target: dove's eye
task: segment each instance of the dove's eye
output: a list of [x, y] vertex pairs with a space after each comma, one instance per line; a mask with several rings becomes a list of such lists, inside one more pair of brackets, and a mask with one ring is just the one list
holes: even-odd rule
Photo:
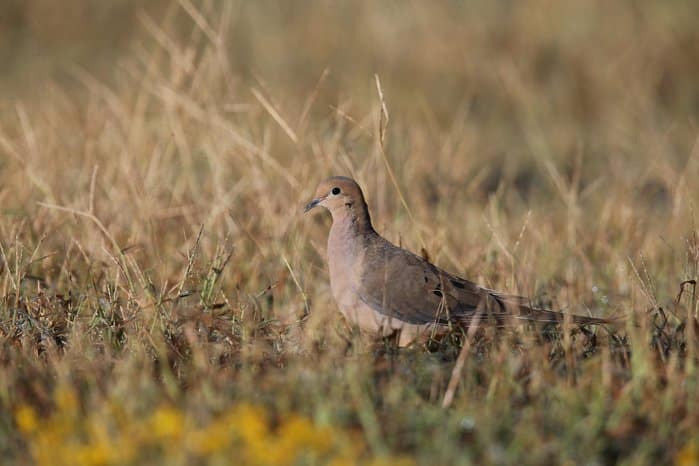
[[341, 191], [339, 187], [334, 187], [331, 191], [331, 192], [333, 195], [337, 195], [340, 194]]

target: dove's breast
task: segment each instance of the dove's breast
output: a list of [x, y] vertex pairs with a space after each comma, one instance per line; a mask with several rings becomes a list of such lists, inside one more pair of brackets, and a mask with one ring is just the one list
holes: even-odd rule
[[358, 293], [364, 269], [370, 266], [366, 252], [368, 248], [361, 242], [366, 240], [349, 229], [340, 227], [335, 221], [328, 237], [328, 259], [331, 289], [334, 298], [341, 312], [350, 323], [359, 327], [363, 332], [378, 336], [389, 336], [397, 330], [401, 332], [399, 344], [404, 346], [430, 334], [435, 327], [431, 324], [420, 325], [409, 323], [376, 311], [362, 301]]
[[357, 285], [361, 277], [362, 257], [362, 248], [357, 245], [356, 235], [349, 228], [343, 228], [340, 222], [334, 222], [329, 235], [327, 249], [330, 281], [332, 293], [342, 313], [349, 318], [347, 313], [352, 313], [363, 304], [356, 293]]

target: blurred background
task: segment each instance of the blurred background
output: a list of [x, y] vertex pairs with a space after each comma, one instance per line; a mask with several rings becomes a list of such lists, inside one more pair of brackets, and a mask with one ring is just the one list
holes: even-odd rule
[[[233, 208], [241, 216], [267, 184], [282, 183], [273, 204], [292, 198], [301, 204], [319, 178], [336, 173], [352, 174], [362, 180], [380, 224], [394, 223], [412, 246], [426, 232], [438, 238], [431, 247], [441, 248], [443, 236], [425, 225], [427, 220], [443, 222], [453, 210], [471, 218], [482, 216], [484, 202], [496, 200], [504, 212], [521, 216], [537, 205], [547, 206], [539, 214], [560, 212], [571, 245], [576, 233], [570, 219], [602, 214], [609, 200], [619, 195], [625, 205], [652, 213], [637, 220], [661, 226], [671, 214], [677, 220], [698, 165], [691, 163], [699, 113], [699, 10], [692, 1], [494, 1], [355, 1], [168, 1], [4, 0], [0, 17], [0, 120], [5, 152], [25, 162], [0, 161], [11, 186], [5, 208], [28, 213], [41, 201], [73, 206], [86, 203], [94, 166], [101, 166], [96, 189], [112, 201], [96, 204], [119, 232], [136, 241], [156, 210], [195, 206], [187, 215], [192, 228], [230, 208], [222, 199], [239, 199]], [[375, 77], [380, 80], [389, 115], [385, 161], [377, 147], [380, 100]], [[417, 221], [407, 224], [384, 164], [393, 165], [400, 189], [417, 212]], [[477, 236], [489, 233], [471, 222], [459, 221], [465, 232]], [[219, 206], [207, 216], [205, 204]], [[250, 181], [252, 175], [264, 178], [265, 183]], [[124, 190], [138, 179], [139, 189]], [[228, 190], [240, 181], [236, 195]], [[61, 169], [41, 170], [54, 163]]]
[[[442, 124], [460, 114], [476, 111], [480, 119], [514, 120], [506, 76], [514, 69], [527, 89], [546, 99], [535, 103], [565, 120], [573, 118], [584, 128], [607, 126], [603, 118], [616, 108], [619, 113], [643, 110], [642, 105], [654, 105], [664, 112], [656, 118], [696, 117], [699, 99], [695, 78], [699, 61], [696, 26], [699, 13], [692, 1], [591, 2], [534, 0], [522, 2], [499, 1], [371, 2], [290, 1], [220, 2], [210, 1], [196, 2], [218, 33], [218, 22], [225, 21], [224, 46], [234, 77], [245, 82], [260, 78], [275, 88], [283, 85], [291, 96], [313, 88], [325, 69], [331, 74], [322, 90], [337, 101], [338, 92], [354, 95], [372, 93], [372, 75], [378, 72], [397, 108], [434, 114]], [[31, 0], [3, 0], [0, 21], [1, 80], [3, 96], [23, 95], [51, 79], [67, 84], [70, 67], [79, 65], [102, 79], [113, 78], [121, 58], [133, 56], [139, 45], [156, 38], [145, 17], [174, 34], [174, 43], [191, 46], [191, 17], [168, 1], [113, 0], [108, 2]], [[227, 17], [220, 16], [224, 5]]]
[[[124, 77], [150, 50], [159, 46], [196, 66], [212, 43], [190, 13], [205, 21], [226, 59], [225, 80], [210, 88], [210, 95], [228, 95], [239, 110], [252, 101], [251, 86], [271, 92], [289, 116], [299, 116], [310, 93], [315, 93], [311, 111], [323, 117], [336, 116], [335, 109], [351, 101], [363, 109], [376, 98], [373, 74], [380, 76], [397, 126], [417, 123], [437, 139], [459, 124], [464, 132], [475, 133], [463, 143], [478, 145], [468, 156], [500, 163], [520, 160], [543, 149], [523, 133], [545, 129], [551, 157], [573, 160], [573, 154], [583, 152], [586, 159], [662, 157], [680, 168], [690, 153], [699, 109], [699, 40], [696, 26], [699, 12], [693, 1], [591, 2], [534, 0], [523, 1], [353, 2], [308, 1], [186, 2], [115, 0], [109, 2], [30, 0], [3, 0], [0, 18], [0, 89], [5, 113], [13, 100], [40, 100], [48, 82], [75, 96], [86, 90], [75, 75], [83, 72], [110, 86], [126, 85]], [[534, 183], [526, 168], [513, 168], [514, 173], [491, 173], [483, 186], [494, 190], [501, 176], [511, 177], [524, 192]], [[663, 180], [649, 180], [643, 192], [662, 201]], [[432, 167], [448, 179], [465, 175], [452, 167]], [[439, 149], [439, 141], [430, 141], [419, 154], [425, 156]], [[586, 167], [586, 176], [597, 177], [603, 174]]]

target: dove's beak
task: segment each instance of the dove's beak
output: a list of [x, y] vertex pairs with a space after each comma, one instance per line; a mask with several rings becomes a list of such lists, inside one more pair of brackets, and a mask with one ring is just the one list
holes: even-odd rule
[[304, 213], [308, 212], [309, 211], [318, 205], [322, 200], [322, 199], [317, 198], [315, 199], [314, 199], [304, 206]]

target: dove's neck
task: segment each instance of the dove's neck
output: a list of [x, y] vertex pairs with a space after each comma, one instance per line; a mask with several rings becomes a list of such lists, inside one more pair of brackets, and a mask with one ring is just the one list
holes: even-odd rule
[[344, 264], [330, 264], [333, 265], [348, 266], [354, 263], [366, 242], [371, 241], [376, 234], [372, 226], [368, 210], [366, 204], [346, 207], [332, 211], [333, 218], [333, 222], [328, 239], [328, 252], [330, 261], [340, 261]]
[[333, 222], [329, 233], [327, 249], [330, 282], [332, 293], [340, 309], [343, 313], [356, 311], [358, 304], [356, 291], [361, 278], [362, 265], [365, 259], [366, 246], [372, 242], [376, 234], [372, 227], [366, 207], [356, 210], [351, 206], [343, 206], [343, 208], [332, 210]]

